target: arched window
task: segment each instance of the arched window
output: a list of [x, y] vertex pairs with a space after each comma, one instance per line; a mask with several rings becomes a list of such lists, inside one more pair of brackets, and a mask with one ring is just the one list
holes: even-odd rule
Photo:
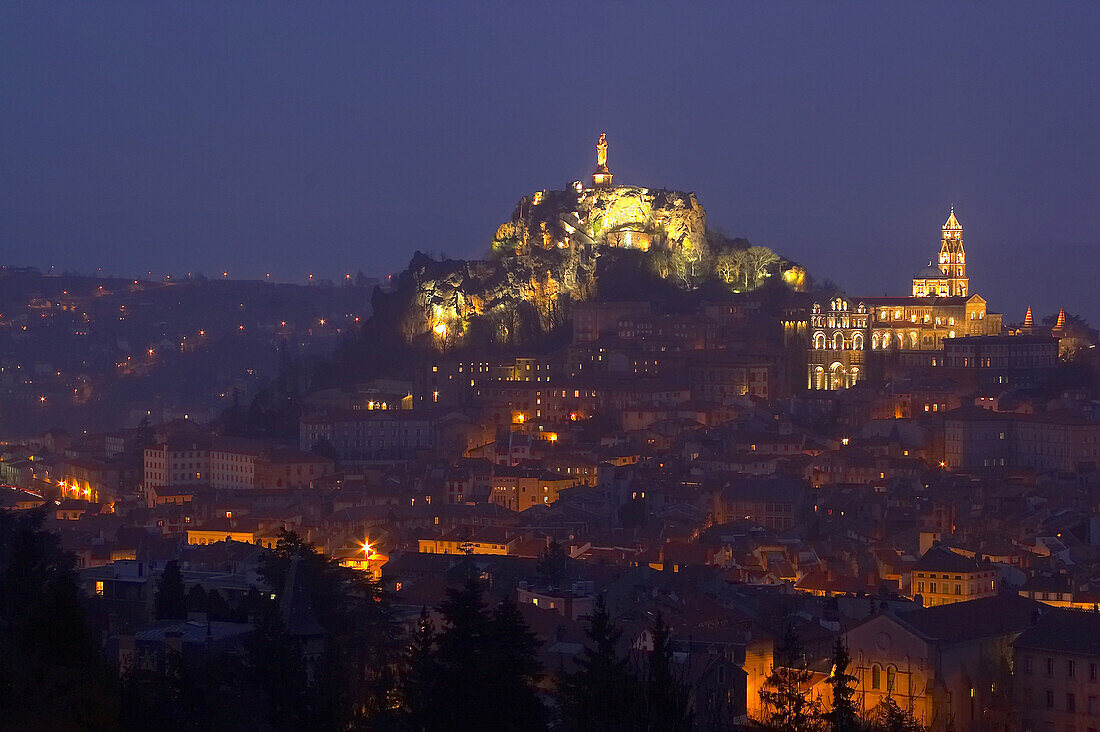
[[826, 346], [826, 335], [822, 332], [817, 332], [814, 336], [814, 350], [824, 350]]
[[910, 334], [910, 347], [915, 350], [918, 346], [918, 337], [916, 331], [912, 331]]
[[817, 366], [815, 369], [815, 384], [814, 388], [820, 390], [825, 388], [824, 379], [824, 370], [823, 366]]
[[896, 668], [892, 666], [887, 666], [886, 673], [886, 690], [888, 694], [892, 694], [895, 690]]
[[863, 350], [864, 346], [864, 341], [862, 333], [857, 333], [853, 335], [852, 342], [852, 350]]
[[845, 387], [846, 372], [844, 366], [839, 362], [834, 362], [830, 368], [830, 377], [829, 390], [838, 390]]
[[858, 367], [852, 367], [850, 373], [850, 383], [853, 385], [859, 381], [860, 371]]
[[844, 339], [842, 333], [836, 332], [833, 337], [832, 348], [835, 350], [843, 350], [844, 346]]
[[872, 689], [877, 689], [881, 688], [881, 672], [880, 668], [877, 664], [872, 666], [871, 671], [871, 685]]

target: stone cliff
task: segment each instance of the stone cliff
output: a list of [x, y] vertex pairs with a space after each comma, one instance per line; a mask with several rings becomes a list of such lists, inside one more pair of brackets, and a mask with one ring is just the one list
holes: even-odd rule
[[403, 338], [409, 343], [428, 338], [440, 349], [483, 343], [519, 344], [549, 332], [568, 319], [571, 302], [595, 296], [597, 259], [622, 250], [622, 256], [640, 256], [652, 272], [683, 287], [689, 287], [707, 258], [706, 214], [693, 193], [624, 186], [587, 189], [578, 183], [568, 190], [540, 191], [519, 201], [511, 218], [495, 231], [488, 259], [437, 261], [418, 253], [400, 277], [395, 291], [385, 296], [401, 302]]

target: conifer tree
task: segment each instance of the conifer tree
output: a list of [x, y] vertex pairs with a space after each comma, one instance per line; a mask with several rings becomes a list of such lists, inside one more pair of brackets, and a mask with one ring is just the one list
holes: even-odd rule
[[799, 640], [793, 626], [788, 624], [773, 657], [773, 668], [759, 692], [763, 708], [762, 718], [757, 721], [759, 727], [776, 732], [811, 732], [825, 728], [814, 705], [808, 697], [808, 684], [813, 674], [807, 667]]
[[871, 716], [871, 729], [875, 732], [921, 732], [923, 728], [908, 711], [901, 709], [893, 697], [887, 696], [877, 706]]
[[[291, 564], [296, 560], [302, 588], [307, 593], [316, 621], [325, 632], [325, 649], [315, 671], [308, 704], [319, 723], [340, 726], [361, 723], [379, 727], [388, 722], [394, 711], [391, 697], [395, 688], [394, 670], [400, 649], [389, 605], [379, 583], [362, 572], [340, 566], [338, 561], [321, 553], [314, 545], [293, 532], [283, 532], [273, 551], [264, 558], [260, 570], [265, 583], [277, 593], [285, 587]], [[281, 620], [272, 625], [272, 638]]]
[[481, 725], [491, 728], [499, 702], [493, 690], [496, 679], [487, 652], [492, 642], [492, 630], [490, 616], [484, 600], [482, 586], [472, 571], [462, 588], [449, 588], [439, 610], [443, 617], [442, 628], [438, 638], [437, 660], [439, 664], [439, 673], [435, 690], [437, 704], [449, 718], [454, 729], [473, 729]]
[[862, 728], [853, 701], [854, 690], [853, 685], [857, 679], [846, 671], [850, 663], [850, 658], [844, 638], [838, 635], [834, 647], [832, 675], [825, 682], [830, 685], [832, 692], [832, 708], [828, 715], [831, 728], [834, 732], [854, 732]]
[[537, 729], [545, 725], [545, 710], [535, 691], [535, 685], [540, 677], [542, 668], [538, 658], [539, 641], [530, 630], [511, 596], [506, 596], [492, 614], [492, 641], [490, 647], [504, 719], [510, 728], [517, 721], [520, 728]]
[[260, 692], [254, 703], [260, 710], [260, 715], [273, 729], [295, 729], [307, 724], [309, 703], [306, 668], [298, 644], [287, 631], [278, 613], [278, 607], [274, 601], [269, 601], [255, 620], [256, 631], [247, 643], [247, 670], [250, 683]]
[[568, 551], [556, 541], [551, 541], [549, 545], [541, 552], [538, 558], [536, 568], [537, 573], [553, 588], [561, 587], [569, 575], [571, 559]]
[[596, 732], [639, 729], [644, 723], [642, 716], [643, 701], [639, 681], [626, 660], [619, 655], [617, 647], [621, 632], [614, 624], [607, 609], [604, 597], [599, 596], [586, 630], [587, 642], [577, 661], [577, 670], [561, 679], [561, 699], [567, 728], [574, 730], [589, 730]]
[[422, 609], [416, 631], [407, 652], [401, 686], [402, 714], [406, 728], [413, 730], [426, 730], [436, 728], [440, 710], [437, 700], [436, 688], [441, 679], [440, 667], [437, 657], [438, 638], [432, 619], [426, 607]]
[[670, 630], [664, 622], [662, 615], [658, 612], [652, 629], [653, 641], [653, 650], [648, 654], [645, 684], [647, 716], [647, 726], [648, 730], [674, 732], [692, 729], [692, 716], [688, 701], [688, 693], [673, 667], [673, 660], [670, 644]]
[[42, 528], [49, 506], [27, 511], [0, 511], [0, 727], [7, 729], [107, 729], [117, 727], [116, 686], [117, 678], [102, 658], [82, 605], [71, 556], [61, 549], [59, 535]]
[[166, 565], [157, 585], [154, 597], [156, 620], [181, 620], [186, 618], [187, 608], [187, 597], [178, 561], [172, 559]]
[[203, 613], [207, 612], [208, 600], [207, 594], [200, 584], [195, 583], [186, 593], [186, 607], [188, 612], [198, 612]]

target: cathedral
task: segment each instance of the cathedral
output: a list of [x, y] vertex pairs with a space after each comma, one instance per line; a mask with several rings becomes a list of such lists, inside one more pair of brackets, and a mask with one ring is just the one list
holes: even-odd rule
[[968, 282], [962, 236], [962, 227], [959, 223], [952, 206], [949, 217], [942, 228], [941, 248], [938, 263], [929, 262], [927, 267], [913, 277], [913, 297], [919, 297], [936, 295], [965, 297], [968, 293]]
[[968, 336], [1000, 334], [1001, 314], [988, 311], [986, 301], [978, 295], [970, 293], [961, 225], [952, 210], [941, 231], [941, 244], [938, 261], [917, 273], [913, 278], [912, 295], [858, 298], [834, 297], [827, 303], [814, 303], [810, 317], [807, 385], [809, 389], [832, 390], [849, 387], [865, 378], [877, 351], [881, 356], [906, 351], [933, 351], [942, 349], [944, 339]]

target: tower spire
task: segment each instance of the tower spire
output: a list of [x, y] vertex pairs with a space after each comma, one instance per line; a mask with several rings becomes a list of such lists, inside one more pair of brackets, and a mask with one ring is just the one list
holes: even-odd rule
[[948, 281], [946, 294], [965, 297], [969, 295], [968, 278], [966, 272], [966, 261], [962, 234], [963, 228], [956, 217], [953, 204], [951, 204], [949, 215], [942, 228], [941, 248], [938, 264]]
[[1064, 307], [1062, 307], [1059, 312], [1054, 328], [1055, 331], [1059, 331], [1065, 329], [1066, 317]]
[[1029, 305], [1027, 308], [1023, 325], [1025, 329], [1029, 329], [1033, 327], [1033, 314], [1032, 309]]
[[945, 233], [950, 232], [962, 232], [962, 227], [956, 218], [953, 203], [950, 207], [950, 211], [949, 216], [942, 228]]

